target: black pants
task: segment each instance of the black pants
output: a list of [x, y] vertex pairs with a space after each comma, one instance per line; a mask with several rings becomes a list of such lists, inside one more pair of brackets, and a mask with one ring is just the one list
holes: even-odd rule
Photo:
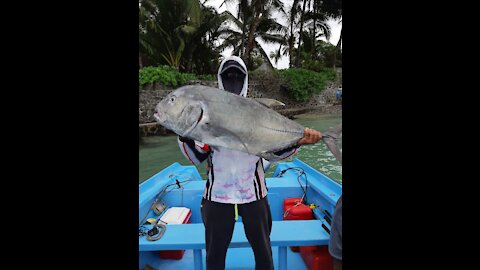
[[[206, 248], [206, 266], [207, 270], [224, 270], [227, 250], [232, 238], [235, 221], [235, 213], [234, 204], [227, 204], [214, 202], [202, 199], [201, 208], [202, 219], [205, 226]], [[255, 257], [255, 270], [270, 270], [274, 269], [270, 239], [270, 235], [272, 224], [271, 214], [267, 198], [245, 204], [237, 204], [238, 213], [242, 218], [247, 239], [252, 247]]]

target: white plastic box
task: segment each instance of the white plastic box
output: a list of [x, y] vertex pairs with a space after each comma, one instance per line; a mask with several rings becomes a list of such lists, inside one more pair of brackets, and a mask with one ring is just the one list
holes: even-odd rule
[[169, 207], [163, 215], [160, 220], [168, 224], [184, 224], [188, 223], [191, 216], [191, 211], [189, 208], [183, 207]]
[[[160, 219], [162, 221], [168, 224], [185, 224], [190, 222], [191, 212], [190, 208], [182, 207], [169, 207]], [[164, 250], [160, 252], [160, 257], [163, 259], [181, 260], [186, 250]], [[168, 227], [166, 232], [168, 234]]]

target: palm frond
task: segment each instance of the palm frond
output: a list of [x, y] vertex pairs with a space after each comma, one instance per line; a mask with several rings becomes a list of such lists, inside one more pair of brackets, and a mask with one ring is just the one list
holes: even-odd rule
[[258, 38], [264, 42], [267, 43], [271, 44], [276, 43], [283, 45], [286, 45], [287, 43], [287, 39], [282, 35], [278, 35], [265, 33], [258, 36]]

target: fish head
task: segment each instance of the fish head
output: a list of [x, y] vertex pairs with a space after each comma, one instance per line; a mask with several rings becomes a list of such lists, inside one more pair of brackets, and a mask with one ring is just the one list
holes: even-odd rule
[[181, 136], [186, 137], [199, 123], [203, 119], [204, 111], [202, 103], [195, 99], [196, 98], [183, 88], [180, 88], [166, 96], [163, 100], [158, 103], [156, 107], [156, 111], [154, 117], [159, 124]]

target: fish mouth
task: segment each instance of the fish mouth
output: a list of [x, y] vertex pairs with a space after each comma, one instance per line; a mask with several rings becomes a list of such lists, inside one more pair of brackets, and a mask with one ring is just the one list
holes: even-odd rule
[[155, 115], [153, 115], [155, 119], [158, 123], [162, 123], [166, 121], [166, 117], [165, 114], [161, 114], [157, 111], [157, 112], [153, 114]]

